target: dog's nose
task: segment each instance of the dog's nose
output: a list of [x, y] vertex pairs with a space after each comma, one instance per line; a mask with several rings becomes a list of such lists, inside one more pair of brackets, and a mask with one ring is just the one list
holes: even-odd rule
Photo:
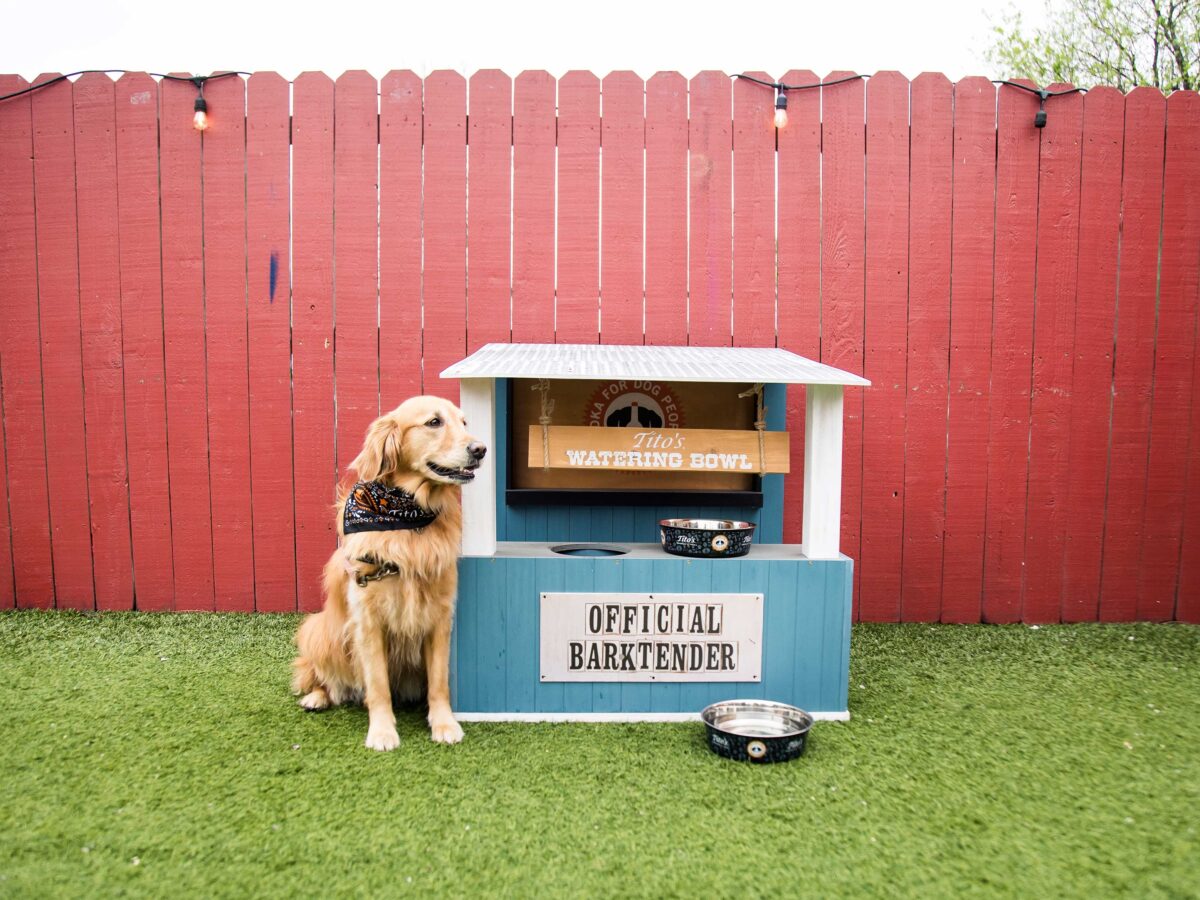
[[468, 454], [475, 460], [482, 460], [487, 452], [487, 446], [480, 442], [472, 442], [467, 447]]

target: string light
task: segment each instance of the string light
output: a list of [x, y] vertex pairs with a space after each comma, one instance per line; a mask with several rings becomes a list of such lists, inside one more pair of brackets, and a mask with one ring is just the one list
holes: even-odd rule
[[789, 85], [784, 83], [767, 81], [742, 73], [738, 73], [730, 77], [743, 79], [772, 88], [776, 91], [775, 110], [773, 122], [776, 129], [783, 129], [788, 123], [787, 104], [787, 91], [802, 90], [834, 85], [856, 80], [864, 79], [870, 77], [865, 75], [855, 75], [829, 81], [800, 85]]
[[787, 98], [786, 94], [782, 89], [778, 89], [775, 103], [774, 124], [775, 128], [780, 129], [786, 127], [788, 121], [787, 108]]
[[204, 132], [209, 126], [207, 115], [207, 104], [203, 94], [203, 79], [193, 79], [198, 89], [198, 94], [194, 104], [193, 127], [198, 131]]

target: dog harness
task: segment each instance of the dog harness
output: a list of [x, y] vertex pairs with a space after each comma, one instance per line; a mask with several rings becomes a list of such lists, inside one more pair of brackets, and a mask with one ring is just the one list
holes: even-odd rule
[[[408, 530], [420, 531], [437, 519], [438, 513], [430, 511], [419, 505], [412, 494], [400, 488], [389, 487], [376, 481], [357, 482], [347, 498], [344, 510], [343, 533], [348, 534], [369, 531]], [[365, 587], [368, 583], [401, 573], [400, 568], [394, 561], [380, 559], [373, 554], [357, 557], [355, 561], [376, 567], [372, 573], [354, 572], [355, 582], [360, 587]]]
[[430, 511], [419, 505], [412, 494], [400, 488], [389, 487], [376, 481], [368, 481], [355, 484], [346, 500], [343, 521], [343, 534], [350, 534], [367, 531], [418, 530], [428, 526], [436, 520], [438, 513]]

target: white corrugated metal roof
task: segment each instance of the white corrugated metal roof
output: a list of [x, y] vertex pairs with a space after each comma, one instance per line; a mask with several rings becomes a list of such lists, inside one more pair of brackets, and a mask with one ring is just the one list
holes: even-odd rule
[[443, 378], [506, 378], [595, 379], [638, 378], [682, 382], [744, 382], [853, 385], [868, 386], [871, 382], [861, 377], [778, 348], [687, 347], [557, 344], [513, 344], [491, 343], [440, 373]]

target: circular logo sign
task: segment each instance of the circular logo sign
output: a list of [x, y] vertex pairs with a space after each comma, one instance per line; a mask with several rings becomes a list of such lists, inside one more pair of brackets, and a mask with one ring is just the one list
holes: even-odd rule
[[600, 386], [588, 401], [584, 416], [584, 424], [597, 427], [627, 427], [656, 429], [684, 427], [684, 414], [678, 398], [669, 385], [653, 381], [631, 380], [607, 382]]
[[762, 741], [752, 740], [747, 745], [747, 753], [751, 758], [756, 760], [761, 759], [767, 755], [767, 747]]

